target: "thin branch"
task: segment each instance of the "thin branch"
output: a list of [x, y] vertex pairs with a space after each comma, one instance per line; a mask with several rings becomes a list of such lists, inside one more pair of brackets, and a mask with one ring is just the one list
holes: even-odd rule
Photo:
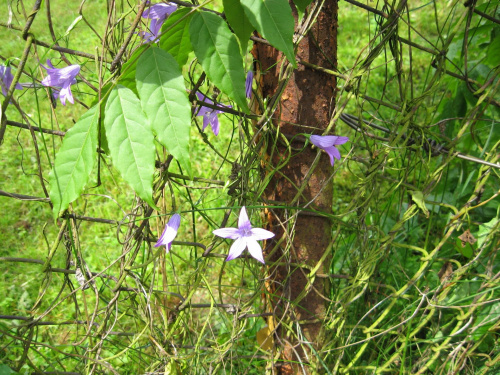
[[386, 19], [389, 18], [388, 14], [387, 14], [384, 12], [380, 11], [375, 8], [369, 6], [354, 0], [344, 0], [347, 2], [351, 4], [366, 10], [370, 12], [378, 15]]
[[[62, 131], [58, 131], [49, 129], [42, 128], [35, 126], [31, 126], [32, 129], [38, 132], [42, 132], [48, 134], [55, 135], [63, 137], [66, 133]], [[24, 129], [29, 130], [30, 126], [28, 125], [13, 121], [7, 120], [7, 125]]]
[[478, 10], [479, 9], [474, 8], [474, 13], [475, 13], [488, 20], [495, 23], [500, 24], [500, 20], [493, 17], [483, 12]]
[[[88, 53], [76, 50], [58, 46], [48, 44], [48, 43], [39, 40], [33, 37], [33, 44], [59, 52], [73, 55], [94, 60], [96, 59], [96, 56]], [[1, 26], [18, 31], [23, 31], [23, 29], [17, 26], [10, 24], [5, 23], [0, 21], [0, 26]], [[103, 57], [101, 55], [98, 59], [106, 63], [110, 63]]]
[[112, 62], [110, 68], [110, 72], [113, 72], [115, 70], [127, 47], [135, 33], [137, 26], [141, 19], [144, 10], [149, 1], [144, 0], [143, 1], [139, 8], [135, 19], [131, 26], [128, 34], [125, 40]]
[[24, 194], [11, 193], [0, 190], [0, 196], [4, 196], [16, 199], [27, 201], [38, 201], [46, 203], [50, 203], [50, 198], [46, 198], [33, 196], [23, 195]]
[[[28, 258], [8, 257], [0, 257], [0, 262], [10, 262], [27, 263], [44, 265], [45, 262], [41, 260]], [[65, 269], [61, 268], [49, 268], [50, 272], [53, 272], [67, 274], [75, 274], [76, 270]], [[117, 280], [115, 276], [100, 273], [96, 272], [91, 272], [93, 276], [109, 279], [116, 281]]]

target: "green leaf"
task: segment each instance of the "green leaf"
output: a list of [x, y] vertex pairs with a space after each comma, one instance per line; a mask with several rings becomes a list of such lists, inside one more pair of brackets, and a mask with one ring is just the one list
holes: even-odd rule
[[500, 59], [500, 35], [496, 35], [489, 45], [486, 53], [486, 57], [485, 62], [491, 66], [491, 67], [495, 67], [499, 63]]
[[[454, 82], [450, 86], [451, 93], [450, 96], [445, 97], [440, 106], [441, 115], [437, 118], [440, 120], [445, 119], [449, 119], [457, 117], [463, 117], [467, 110], [467, 103], [463, 88], [461, 82]], [[453, 138], [453, 134], [455, 133], [454, 126], [457, 120], [451, 120], [446, 123], [445, 134], [448, 138]]]
[[136, 80], [135, 80], [137, 64], [140, 57], [145, 51], [149, 49], [149, 45], [143, 45], [136, 50], [128, 60], [126, 63], [124, 63], [121, 69], [121, 74], [119, 79], [118, 84], [122, 85], [128, 88], [137, 94]]
[[[100, 135], [100, 141], [98, 141], [97, 147], [101, 150], [107, 155], [109, 155], [109, 150], [106, 137], [103, 123], [105, 115], [105, 110], [106, 100], [99, 101], [99, 97], [97, 95], [91, 103], [92, 107], [99, 104], [101, 112], [100, 120], [98, 126], [98, 138]], [[112, 83], [108, 83], [101, 88], [101, 94], [103, 98], [107, 97], [107, 93], [112, 89]], [[101, 131], [99, 133], [99, 126], [101, 127]], [[135, 83], [134, 86], [135, 88]]]
[[241, 3], [249, 20], [256, 29], [264, 38], [268, 40], [271, 45], [283, 52], [294, 67], [297, 67], [293, 45], [294, 21], [290, 6], [287, 0], [241, 0]]
[[0, 364], [0, 375], [7, 375], [14, 374], [18, 374], [18, 373], [12, 370], [9, 366], [2, 364]]
[[472, 246], [468, 243], [466, 243], [462, 242], [458, 237], [455, 241], [455, 249], [461, 254], [465, 257], [470, 259], [473, 255], [474, 254], [474, 250]]
[[66, 31], [64, 35], [64, 37], [68, 36], [70, 33], [82, 19], [84, 17], [81, 15], [79, 15], [71, 24]]
[[177, 159], [190, 176], [192, 175], [189, 151], [189, 139], [191, 120], [191, 107], [181, 71], [175, 59], [168, 53], [158, 48], [152, 47], [141, 56], [138, 63], [136, 77], [138, 90], [141, 101], [142, 107], [148, 118], [152, 129], [157, 134], [159, 142], [166, 147], [170, 154]]
[[97, 105], [87, 111], [70, 130], [66, 133], [61, 147], [56, 156], [53, 168], [49, 176], [50, 191], [49, 195], [53, 205], [53, 215], [55, 220], [60, 213], [68, 208], [69, 204], [78, 198], [82, 192], [84, 187], [88, 181], [94, 164], [97, 145], [97, 130], [99, 115], [99, 106]]
[[500, 220], [499, 218], [493, 218], [492, 220], [479, 226], [479, 230], [475, 236], [478, 240], [477, 245], [478, 248], [481, 248], [486, 240], [488, 236], [495, 228], [498, 224]]
[[160, 41], [160, 47], [172, 55], [181, 67], [187, 62], [188, 56], [193, 49], [190, 41], [189, 26], [192, 16], [192, 11], [188, 8], [184, 8], [176, 11], [169, 16], [162, 27], [162, 34]]
[[412, 199], [415, 203], [425, 215], [428, 219], [429, 215], [429, 212], [425, 204], [423, 193], [420, 191], [409, 191], [412, 197]]
[[221, 17], [209, 12], [201, 11], [193, 16], [190, 25], [190, 31], [191, 41], [196, 55], [204, 69], [207, 76], [218, 88], [236, 102], [245, 112], [249, 112], [245, 94], [245, 82], [246, 76], [243, 67], [243, 61], [240, 53], [240, 49], [235, 35], [231, 33], [225, 21]]
[[225, 15], [228, 22], [238, 39], [240, 43], [241, 49], [243, 55], [246, 53], [249, 39], [251, 35], [254, 30], [254, 28], [247, 17], [241, 4], [239, 0], [223, 0], [224, 10]]
[[141, 198], [153, 207], [156, 207], [152, 199], [152, 184], [154, 171], [155, 153], [154, 138], [143, 111], [139, 100], [131, 90], [123, 86], [118, 85], [110, 94], [106, 105], [104, 122], [108, 144], [113, 163], [123, 177]]
[[[487, 305], [481, 308], [474, 322], [474, 329], [470, 331], [474, 333], [472, 335], [472, 339], [476, 342], [481, 339], [482, 335], [488, 335], [488, 332], [492, 326], [498, 323], [498, 318], [500, 315], [500, 304], [496, 303], [494, 304]], [[489, 335], [495, 336], [493, 330]]]
[[294, 3], [299, 11], [303, 13], [305, 12], [306, 8], [312, 1], [313, 0], [293, 0]]

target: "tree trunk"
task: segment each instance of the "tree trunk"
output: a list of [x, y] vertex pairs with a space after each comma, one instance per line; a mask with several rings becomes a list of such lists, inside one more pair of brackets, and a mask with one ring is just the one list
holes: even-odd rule
[[[312, 286], [307, 287], [309, 270], [298, 265], [315, 267], [323, 256], [332, 238], [331, 222], [323, 217], [300, 212], [300, 207], [307, 206], [330, 214], [332, 205], [332, 169], [327, 155], [323, 153], [319, 162], [300, 197], [293, 206], [298, 209], [269, 209], [269, 224], [276, 236], [267, 246], [267, 252], [274, 248], [277, 242], [284, 236], [284, 240], [267, 261], [270, 265], [269, 294], [274, 312], [276, 328], [275, 345], [277, 350], [283, 350], [282, 358], [303, 363], [298, 365], [285, 364], [278, 367], [281, 374], [290, 373], [315, 372], [314, 356], [304, 342], [308, 340], [315, 349], [321, 349], [321, 329], [324, 318], [327, 293], [327, 279], [317, 277]], [[336, 81], [335, 77], [299, 64], [288, 83], [279, 101], [274, 123], [288, 139], [299, 133], [322, 134], [328, 125], [335, 105]], [[337, 1], [327, 1], [310, 32], [299, 42], [296, 59], [329, 69], [336, 68], [337, 40]], [[285, 206], [293, 201], [305, 179], [317, 154], [317, 150], [308, 147], [301, 151], [304, 145], [304, 138], [292, 142], [292, 155], [287, 165], [274, 175], [265, 192], [266, 199], [273, 204], [277, 202]], [[275, 94], [283, 55], [271, 46], [256, 43], [252, 51], [261, 74], [259, 85], [264, 98], [270, 98]], [[281, 164], [290, 155], [286, 142], [278, 140], [277, 146], [272, 145], [273, 149], [268, 149], [269, 161], [274, 166]], [[328, 256], [316, 273], [328, 273], [329, 261]], [[297, 14], [292, 4], [296, 21]], [[272, 264], [279, 261], [279, 266]]]

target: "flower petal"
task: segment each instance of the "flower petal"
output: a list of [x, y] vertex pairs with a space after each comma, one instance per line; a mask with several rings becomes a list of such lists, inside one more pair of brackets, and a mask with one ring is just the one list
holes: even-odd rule
[[338, 150], [335, 146], [332, 146], [324, 149], [327, 154], [328, 154], [330, 158], [331, 166], [335, 165], [334, 164], [334, 158], [340, 160], [340, 154]]
[[246, 239], [242, 238], [238, 238], [233, 244], [230, 249], [228, 256], [225, 261], [229, 261], [234, 259], [237, 257], [239, 257], [247, 246], [247, 242]]
[[[7, 96], [8, 90], [10, 87], [14, 78], [12, 73], [11, 70], [10, 66], [4, 66], [0, 65], [0, 85], [4, 96]], [[15, 86], [15, 89], [21, 89], [22, 91], [23, 87], [18, 82]]]
[[163, 24], [165, 20], [163, 19], [152, 19], [150, 25], [149, 29], [152, 35], [153, 39], [153, 41], [156, 40], [160, 32], [162, 25]]
[[207, 126], [210, 125], [211, 119], [210, 115], [212, 114], [209, 112], [208, 112], [204, 115], [203, 120], [203, 124], [202, 131], [204, 131]]
[[63, 87], [67, 83], [73, 84], [75, 78], [78, 74], [80, 70], [80, 65], [73, 65], [60, 69], [51, 68], [47, 68], [42, 65], [47, 71], [47, 76], [42, 81], [42, 85], [48, 86]]
[[166, 226], [162, 234], [162, 235], [154, 246], [155, 247], [159, 247], [163, 245], [166, 246], [173, 241], [177, 233], [177, 231], [167, 225]]
[[168, 225], [173, 228], [177, 231], [180, 225], [181, 218], [180, 214], [176, 213], [177, 214], [172, 215], [167, 225]]
[[247, 73], [245, 85], [246, 92], [246, 96], [247, 98], [251, 98], [252, 92], [253, 71], [251, 70]]
[[60, 95], [60, 90], [56, 88], [55, 88], [52, 90], [53, 104], [55, 108], [57, 106], [57, 102], [56, 102]]
[[[42, 85], [47, 86], [54, 86], [52, 87], [62, 86], [61, 82], [57, 78], [52, 75], [47, 75], [41, 82]], [[48, 70], [47, 72], [49, 72]]]
[[177, 9], [177, 5], [168, 3], [158, 3], [160, 4], [155, 4], [153, 5], [149, 8], [144, 11], [142, 15], [143, 18], [156, 19], [165, 19], [172, 13]]
[[325, 136], [311, 135], [310, 138], [311, 143], [320, 148], [324, 149], [324, 148], [333, 146], [338, 137], [336, 136]]
[[66, 103], [66, 99], [68, 99], [70, 103], [74, 104], [74, 101], [70, 87], [70, 85], [65, 85], [67, 86], [62, 87], [58, 95], [61, 102], [65, 107]]
[[260, 262], [264, 264], [265, 264], [265, 261], [264, 261], [262, 249], [258, 242], [252, 239], [247, 239], [247, 244], [248, 250], [251, 256]]
[[239, 229], [251, 229], [251, 224], [249, 220], [245, 206], [243, 206], [240, 211], [239, 217], [238, 224]]
[[[200, 92], [196, 92], [196, 95], [198, 99], [199, 100], [209, 104], [214, 104], [214, 102], [207, 97], [201, 93]], [[211, 111], [213, 110], [211, 109], [210, 109]], [[205, 108], [207, 108], [206, 106]], [[203, 109], [203, 106], [202, 107]]]
[[341, 156], [339, 150], [334, 146], [331, 147], [324, 150], [330, 155], [331, 154], [335, 159], [340, 160], [341, 158]]
[[209, 122], [211, 126], [213, 132], [215, 136], [218, 136], [219, 132], [219, 121], [217, 116], [217, 112], [213, 112], [208, 116], [209, 118]]
[[275, 236], [275, 234], [267, 230], [260, 228], [252, 228], [251, 230], [251, 234], [252, 234], [251, 238], [255, 240], [262, 240], [269, 239]]
[[349, 138], [347, 137], [342, 136], [338, 136], [334, 143], [334, 145], [340, 145], [345, 143], [349, 141]]
[[154, 35], [153, 35], [149, 32], [144, 31], [140, 31], [136, 34], [143, 40], [142, 43], [145, 43], [150, 42], [154, 40]]
[[176, 236], [180, 225], [180, 219], [181, 219], [179, 214], [174, 214], [166, 225], [164, 230], [161, 236], [157, 242], [154, 246], [159, 247], [163, 245], [167, 246], [167, 250], [170, 250], [169, 246]]
[[196, 116], [204, 116], [210, 113], [211, 113], [212, 109], [209, 108], [204, 106], [199, 106], [197, 109]]
[[238, 239], [240, 236], [239, 230], [236, 228], [221, 228], [213, 231], [212, 233], [219, 237], [231, 239]]

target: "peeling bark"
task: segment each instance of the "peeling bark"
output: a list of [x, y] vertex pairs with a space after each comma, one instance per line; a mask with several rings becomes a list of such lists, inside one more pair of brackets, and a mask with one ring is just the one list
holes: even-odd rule
[[[306, 345], [302, 347], [296, 337], [288, 335], [280, 321], [295, 326], [300, 321], [300, 328], [304, 337], [316, 348], [321, 348], [320, 332], [327, 302], [324, 298], [327, 286], [325, 279], [317, 279], [304, 297], [299, 301], [307, 285], [307, 269], [291, 265], [270, 267], [269, 295], [275, 297], [271, 302], [278, 326], [275, 343], [278, 350], [284, 348], [284, 359], [301, 361], [309, 371], [314, 371]], [[288, 82], [281, 98], [275, 117], [274, 125], [280, 128], [280, 132], [288, 137], [301, 133], [311, 133], [321, 135], [327, 127], [335, 104], [336, 77], [299, 65]], [[268, 217], [270, 229], [276, 234], [274, 242], [268, 243], [267, 250], [271, 249], [282, 236], [286, 237], [277, 252], [267, 259], [270, 265], [276, 262], [315, 266], [323, 255], [332, 239], [331, 223], [325, 218], [300, 214], [290, 221], [286, 215], [294, 215], [298, 210], [281, 210], [270, 210]], [[336, 67], [337, 19], [337, 1], [327, 1], [310, 33], [303, 38], [297, 49], [297, 58], [319, 66], [331, 69]], [[267, 200], [290, 204], [297, 193], [297, 187], [301, 186], [317, 153], [310, 147], [299, 153], [303, 145], [302, 141], [291, 144], [294, 150], [290, 161], [280, 172], [275, 174], [265, 192]], [[332, 182], [327, 180], [332, 171], [327, 154], [323, 154], [319, 163], [296, 205], [302, 207], [313, 200], [312, 207], [325, 212], [331, 212], [332, 202]], [[252, 52], [261, 72], [259, 85], [264, 98], [270, 98], [275, 94], [283, 55], [271, 46], [256, 43]], [[268, 150], [269, 162], [276, 167], [286, 159], [289, 149], [279, 141], [277, 148]], [[280, 374], [303, 373], [299, 366], [286, 365], [278, 367]], [[328, 258], [317, 273], [328, 273]], [[289, 227], [286, 234], [280, 222]], [[297, 15], [293, 6], [296, 21]]]

